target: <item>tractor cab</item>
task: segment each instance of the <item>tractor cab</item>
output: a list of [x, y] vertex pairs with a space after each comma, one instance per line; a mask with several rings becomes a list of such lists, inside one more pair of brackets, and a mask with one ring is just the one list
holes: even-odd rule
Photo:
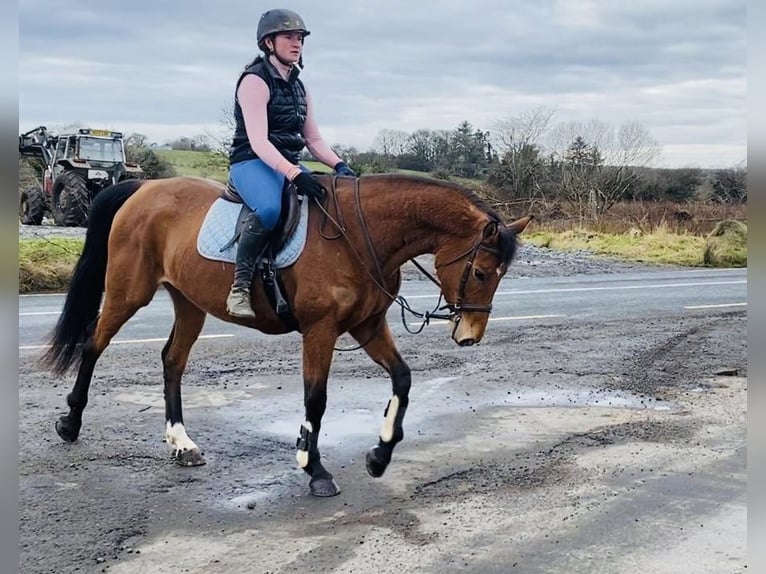
[[79, 226], [85, 225], [90, 204], [96, 194], [106, 187], [131, 178], [142, 178], [144, 174], [139, 165], [126, 161], [123, 134], [117, 131], [82, 128], [73, 133], [50, 135], [44, 126], [20, 135], [19, 151], [22, 155], [36, 157], [43, 187], [31, 188], [22, 192], [20, 200], [20, 215], [23, 223], [40, 225], [45, 211], [51, 211], [56, 225]]

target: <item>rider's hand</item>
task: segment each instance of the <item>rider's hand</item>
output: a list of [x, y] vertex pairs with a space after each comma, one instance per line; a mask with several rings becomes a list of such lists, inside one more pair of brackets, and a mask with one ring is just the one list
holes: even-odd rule
[[325, 189], [317, 179], [309, 173], [303, 171], [295, 177], [292, 182], [296, 187], [299, 193], [307, 197], [311, 197], [315, 198], [319, 201], [323, 201], [325, 194]]
[[334, 166], [335, 173], [340, 176], [344, 176], [357, 177], [357, 174], [348, 166], [346, 162], [341, 161]]

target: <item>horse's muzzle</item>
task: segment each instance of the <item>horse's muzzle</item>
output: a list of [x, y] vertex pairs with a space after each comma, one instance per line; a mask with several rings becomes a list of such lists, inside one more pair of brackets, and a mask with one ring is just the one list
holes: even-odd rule
[[476, 339], [469, 338], [458, 341], [458, 345], [463, 347], [470, 346], [474, 345], [476, 341], [474, 340]]

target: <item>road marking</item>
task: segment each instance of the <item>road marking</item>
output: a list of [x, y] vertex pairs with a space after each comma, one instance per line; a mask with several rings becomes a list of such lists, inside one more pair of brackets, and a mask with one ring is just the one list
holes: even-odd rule
[[21, 312], [20, 311], [19, 316], [31, 316], [52, 315], [60, 315], [61, 311], [40, 311], [38, 312]]
[[[731, 285], [746, 284], [748, 280], [733, 280], [729, 281], [694, 282], [672, 283], [666, 283], [650, 285], [630, 285], [591, 287], [556, 288], [544, 289], [522, 290], [500, 291], [496, 292], [494, 296], [513, 295], [536, 294], [573, 292], [601, 291], [620, 290], [650, 289], [669, 288], [696, 286]], [[405, 298], [410, 299], [436, 298], [439, 294], [433, 294], [429, 295], [406, 295]]]
[[66, 295], [66, 293], [29, 293], [27, 294], [19, 294], [18, 298], [41, 297], [60, 297]]
[[[112, 340], [109, 345], [124, 344], [140, 344], [156, 342], [166, 342], [169, 338], [149, 338], [145, 339]], [[234, 337], [234, 334], [214, 334], [210, 335], [200, 335], [197, 340], [206, 339], [227, 338]], [[46, 349], [50, 347], [50, 345], [25, 345], [23, 346], [19, 346], [19, 350], [33, 350]]]
[[702, 305], [690, 306], [686, 306], [683, 308], [689, 310], [698, 309], [707, 309], [718, 308], [733, 307], [746, 306], [747, 304], [745, 301], [740, 303], [715, 304]]
[[[567, 315], [559, 314], [547, 314], [543, 315], [516, 316], [500, 317], [490, 317], [489, 322], [505, 321], [528, 320], [554, 318], [563, 318]], [[450, 323], [446, 320], [431, 320], [428, 325], [442, 325]], [[423, 322], [409, 322], [409, 326], [418, 326]]]

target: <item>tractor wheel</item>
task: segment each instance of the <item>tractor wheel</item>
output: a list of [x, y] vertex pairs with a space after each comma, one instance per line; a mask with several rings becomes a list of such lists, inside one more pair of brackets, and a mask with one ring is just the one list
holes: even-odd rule
[[74, 171], [65, 171], [54, 181], [52, 196], [52, 213], [56, 225], [73, 227], [78, 226], [82, 227], [86, 225], [90, 201], [88, 190], [85, 180]]
[[19, 211], [21, 223], [29, 225], [41, 225], [46, 207], [46, 199], [40, 186], [35, 186], [27, 189], [21, 193]]

